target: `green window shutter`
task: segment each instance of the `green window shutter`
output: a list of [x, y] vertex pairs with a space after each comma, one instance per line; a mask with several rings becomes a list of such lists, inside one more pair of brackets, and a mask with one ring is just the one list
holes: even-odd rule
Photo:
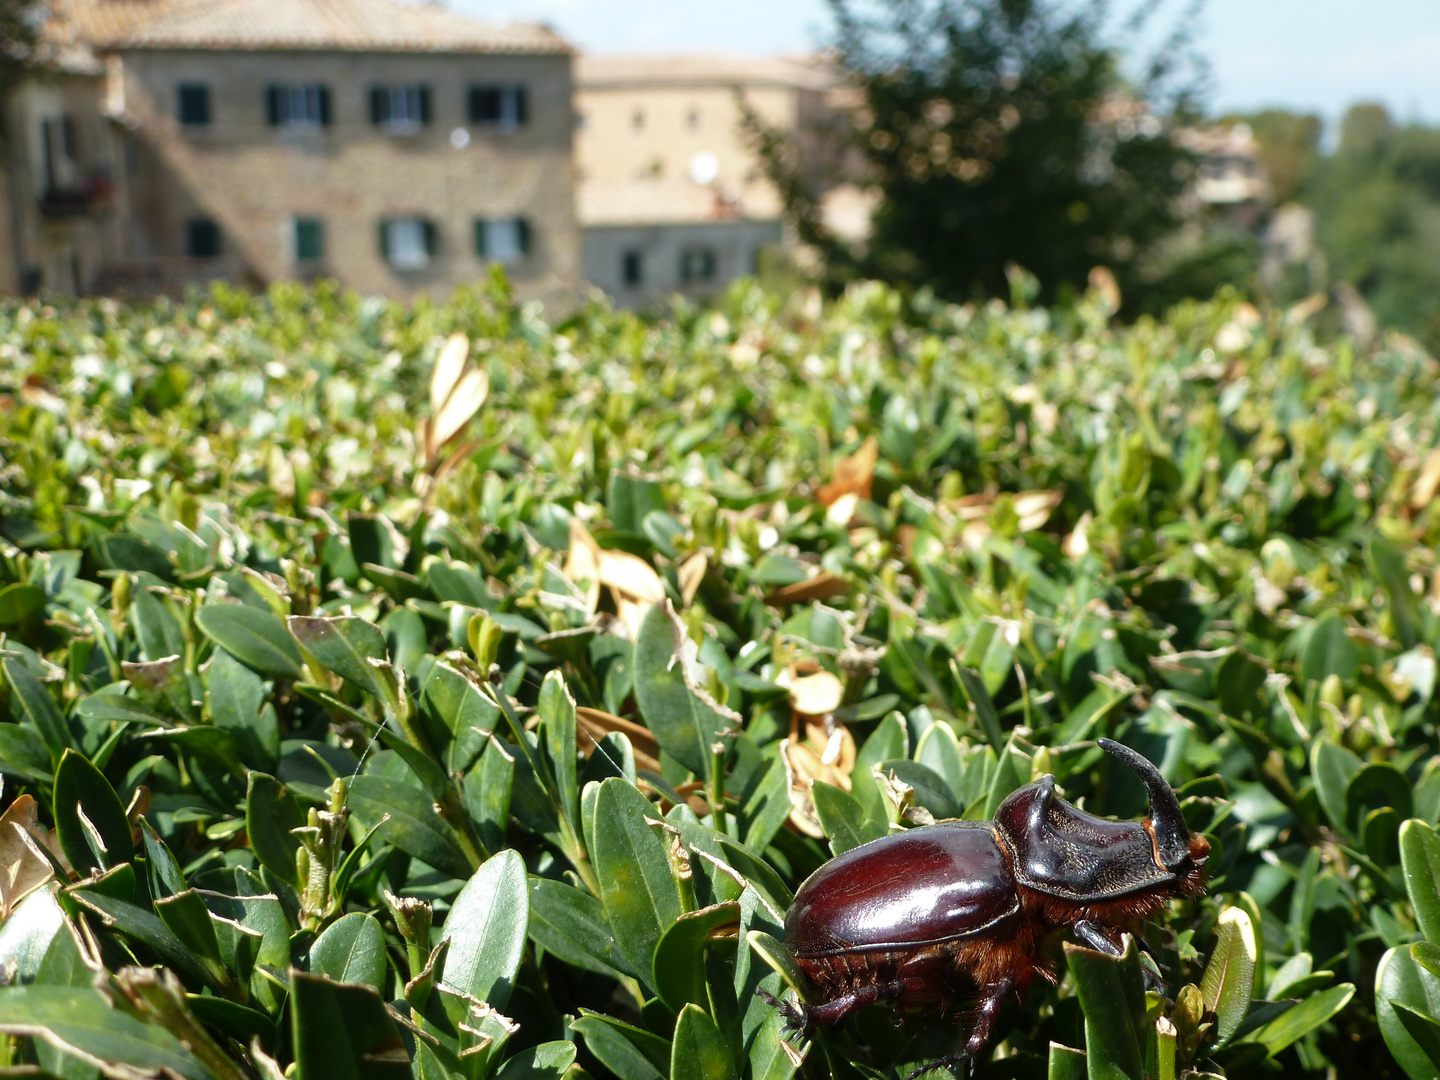
[[474, 233], [475, 253], [480, 259], [485, 259], [488, 253], [487, 230], [487, 222], [483, 219], [476, 219], [474, 223]]
[[432, 121], [431, 88], [427, 85], [420, 85], [419, 90], [419, 119], [422, 124], [428, 125]]
[[281, 123], [280, 110], [280, 88], [274, 85], [266, 87], [266, 107], [267, 121], [270, 126], [277, 126]]
[[423, 222], [423, 230], [426, 255], [432, 258], [437, 254], [438, 241], [437, 230], [433, 222], [427, 220]]
[[383, 259], [388, 262], [390, 258], [389, 231], [389, 222], [382, 219], [379, 223], [379, 249]]
[[309, 218], [296, 218], [294, 224], [295, 257], [297, 261], [310, 262], [321, 260], [324, 256], [323, 225], [319, 219]]
[[532, 244], [532, 230], [528, 219], [521, 217], [516, 220], [519, 250], [522, 255], [530, 255]]
[[331, 100], [329, 87], [323, 84], [318, 87], [318, 92], [320, 116], [320, 123], [324, 126], [328, 126], [332, 123], [331, 110]]
[[370, 91], [370, 111], [372, 124], [379, 125], [389, 120], [389, 93], [388, 88], [380, 86], [373, 86]]

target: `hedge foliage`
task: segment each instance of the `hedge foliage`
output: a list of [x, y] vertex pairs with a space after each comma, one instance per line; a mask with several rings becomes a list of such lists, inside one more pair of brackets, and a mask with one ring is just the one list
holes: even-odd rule
[[1440, 367], [1402, 337], [1367, 355], [1313, 339], [1303, 310], [1262, 314], [1231, 296], [1121, 328], [1101, 279], [1073, 308], [954, 307], [858, 285], [835, 303], [738, 287], [714, 307], [647, 321], [594, 304], [555, 326], [495, 286], [412, 307], [287, 286], [258, 297], [217, 288], [184, 304], [0, 307], [0, 759], [6, 809], [0, 827], [1, 1064], [65, 1080], [174, 1074], [190, 1080], [470, 1080], [898, 1078], [956, 1048], [964, 1020], [898, 1022], [881, 1008], [806, 1041], [756, 995], [807, 992], [779, 939], [792, 890], [834, 852], [935, 818], [986, 818], [1007, 793], [1047, 771], [1092, 813], [1139, 816], [1144, 790], [1094, 744], [1107, 734], [1156, 761], [1213, 847], [1209, 892], [1143, 929], [1165, 992], [1146, 992], [1136, 949], [1119, 961], [1056, 943], [1058, 983], [1007, 1014], [983, 1077], [1325, 1074], [1430, 1077], [1440, 1065], [1440, 800], [1435, 655], [1440, 613]]

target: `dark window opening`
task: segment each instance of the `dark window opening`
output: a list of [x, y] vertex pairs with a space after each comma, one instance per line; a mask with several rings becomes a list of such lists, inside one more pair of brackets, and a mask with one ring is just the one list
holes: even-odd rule
[[373, 86], [370, 92], [370, 111], [372, 124], [396, 130], [411, 130], [419, 128], [431, 122], [431, 92], [428, 86], [420, 84], [407, 85]]
[[207, 218], [197, 218], [188, 222], [186, 232], [186, 247], [187, 255], [193, 258], [215, 258], [221, 254], [221, 235], [219, 227], [215, 222]]
[[645, 123], [645, 115], [643, 109], [637, 108], [632, 112], [631, 122], [632, 128], [637, 131], [643, 130]]
[[475, 124], [503, 128], [511, 128], [528, 122], [528, 93], [523, 85], [474, 85], [469, 90], [468, 111], [470, 121]]
[[640, 286], [643, 282], [643, 253], [637, 250], [625, 251], [622, 257], [622, 278], [624, 285], [632, 287]]
[[698, 129], [700, 122], [700, 115], [698, 109], [692, 108], [687, 112], [687, 127], [692, 131]]
[[178, 88], [178, 119], [180, 124], [186, 126], [205, 126], [211, 123], [210, 89], [208, 85], [197, 83], [181, 83]]
[[508, 265], [517, 262], [531, 251], [532, 239], [532, 229], [528, 220], [522, 217], [499, 219], [477, 219], [475, 223], [475, 246], [477, 256], [483, 260], [497, 262]]
[[379, 231], [381, 255], [394, 269], [411, 271], [425, 269], [436, 255], [438, 247], [437, 231], [433, 222], [419, 218], [398, 218], [381, 221]]
[[289, 84], [268, 86], [266, 92], [267, 121], [271, 126], [301, 128], [328, 126], [331, 122], [330, 96], [328, 87], [322, 84]]
[[716, 256], [713, 249], [702, 247], [686, 248], [681, 255], [681, 280], [686, 283], [707, 282], [713, 280], [716, 274]]
[[324, 258], [324, 245], [323, 224], [319, 219], [309, 218], [297, 218], [294, 222], [294, 254], [297, 262], [314, 262]]

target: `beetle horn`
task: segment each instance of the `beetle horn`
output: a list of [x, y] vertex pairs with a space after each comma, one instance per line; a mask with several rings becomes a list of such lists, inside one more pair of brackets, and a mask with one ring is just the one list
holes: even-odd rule
[[1161, 861], [1167, 869], [1173, 869], [1190, 857], [1190, 834], [1183, 817], [1177, 796], [1154, 764], [1135, 751], [1113, 740], [1102, 738], [1097, 743], [1105, 751], [1122, 762], [1140, 778], [1148, 793], [1152, 827]]

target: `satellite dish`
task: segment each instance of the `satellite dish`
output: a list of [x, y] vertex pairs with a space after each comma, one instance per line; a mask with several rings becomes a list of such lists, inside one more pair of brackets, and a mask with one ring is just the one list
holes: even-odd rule
[[719, 164], [718, 159], [714, 153], [707, 151], [701, 151], [692, 156], [689, 163], [689, 175], [693, 182], [703, 186], [711, 184], [717, 177], [719, 172]]

